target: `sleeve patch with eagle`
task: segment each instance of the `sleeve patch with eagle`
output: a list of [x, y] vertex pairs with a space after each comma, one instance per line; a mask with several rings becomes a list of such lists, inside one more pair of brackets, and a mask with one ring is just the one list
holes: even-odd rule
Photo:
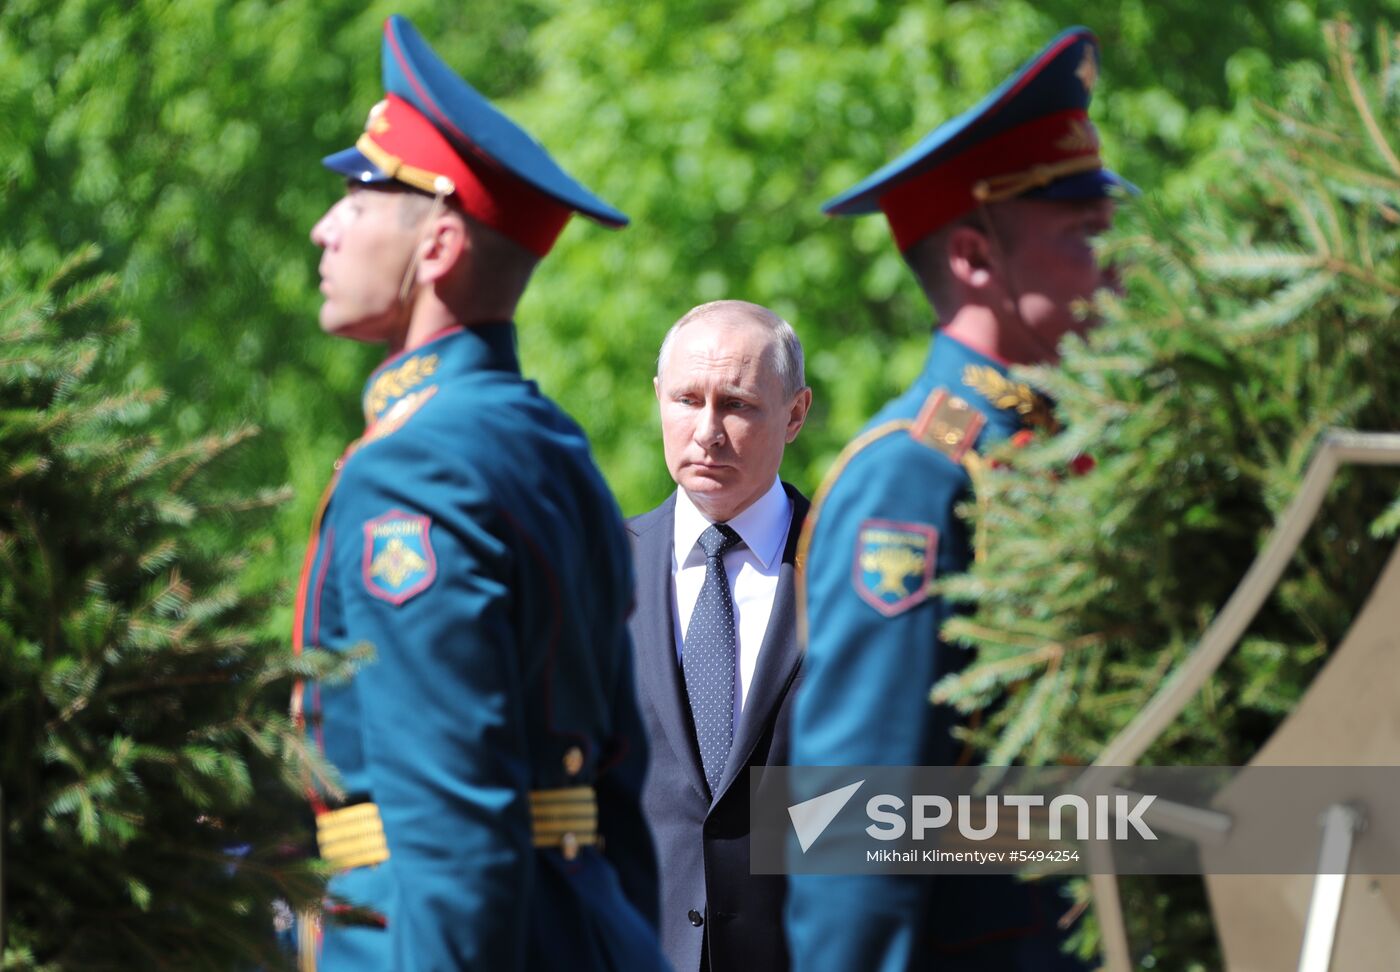
[[396, 508], [364, 523], [364, 549], [362, 570], [365, 587], [371, 595], [396, 605], [402, 604], [431, 586], [437, 574], [437, 565], [430, 538], [431, 521], [428, 516], [408, 514]]

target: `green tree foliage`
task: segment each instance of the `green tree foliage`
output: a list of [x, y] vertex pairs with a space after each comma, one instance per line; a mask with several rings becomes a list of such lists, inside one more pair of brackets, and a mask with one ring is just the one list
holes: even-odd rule
[[[0, 211], [25, 266], [41, 266], [88, 240], [100, 240], [132, 311], [143, 323], [138, 375], [171, 391], [156, 420], [184, 432], [245, 420], [269, 431], [244, 449], [243, 484], [290, 482], [296, 495], [277, 521], [275, 556], [261, 568], [291, 577], [316, 498], [341, 447], [359, 431], [358, 391], [376, 352], [323, 338], [316, 330], [316, 255], [305, 234], [339, 189], [318, 158], [353, 141], [379, 92], [379, 24], [395, 9], [412, 17], [456, 68], [535, 131], [565, 165], [636, 219], [622, 234], [575, 224], [541, 270], [520, 314], [526, 369], [584, 423], [625, 510], [643, 510], [667, 491], [648, 380], [662, 331], [694, 302], [727, 295], [770, 303], [792, 320], [807, 342], [818, 405], [785, 473], [810, 492], [839, 448], [880, 402], [918, 371], [931, 316], [876, 218], [829, 222], [817, 205], [974, 101], [1061, 27], [1084, 20], [1103, 36], [1105, 65], [1095, 109], [1110, 157], [1131, 178], [1181, 201], [1199, 192], [1202, 177], [1183, 165], [1204, 147], [1236, 137], [1229, 101], [1266, 83], [1274, 64], [1318, 52], [1316, 21], [1343, 1], [1208, 5], [1127, 0], [1090, 9], [1067, 0], [931, 0], [903, 5], [862, 0], [641, 0], [476, 0], [465, 4], [340, 0], [133, 0], [8, 0], [0, 10]], [[1355, 0], [1347, 5], [1362, 19], [1400, 10], [1398, 0]]]
[[[1390, 431], [1400, 426], [1400, 155], [1399, 45], [1382, 30], [1375, 68], [1367, 68], [1354, 29], [1333, 24], [1328, 61], [1298, 65], [1281, 78], [1274, 108], [1261, 106], [1261, 124], [1228, 159], [1239, 177], [1173, 221], [1144, 205], [1121, 240], [1128, 284], [1125, 298], [1107, 302], [1104, 327], [1070, 349], [1061, 368], [1026, 373], [1057, 400], [1068, 431], [1006, 456], [1012, 465], [981, 476], [978, 502], [979, 560], [971, 574], [947, 583], [950, 594], [976, 601], [976, 612], [949, 623], [947, 635], [978, 647], [976, 663], [935, 687], [935, 699], [991, 713], [975, 736], [995, 763], [1091, 762], [1154, 694], [1196, 643], [1244, 574], [1297, 487], [1320, 433], [1328, 426]], [[1155, 764], [1245, 764], [1293, 706], [1355, 617], [1393, 543], [1373, 538], [1378, 519], [1396, 501], [1397, 473], [1373, 468], [1342, 475], [1286, 575], [1236, 651], [1143, 761]], [[1138, 940], [1164, 967], [1179, 968], [1199, 945], [1179, 929], [1206, 927], [1182, 900], [1139, 887], [1134, 907]], [[1064, 476], [1068, 460], [1083, 450], [1098, 462], [1087, 476]]]
[[316, 873], [288, 853], [299, 837], [294, 756], [302, 744], [285, 710], [295, 665], [278, 642], [259, 634], [273, 591], [247, 588], [244, 571], [255, 551], [200, 543], [196, 523], [212, 524], [220, 537], [235, 536], [274, 496], [239, 498], [209, 484], [221, 475], [223, 455], [250, 435], [246, 427], [168, 447], [149, 427], [157, 394], [140, 386], [109, 392], [128, 325], [112, 316], [113, 278], [91, 273], [92, 251], [82, 251], [37, 282], [6, 254], [0, 261], [0, 738], [1, 835], [8, 942], [0, 967], [10, 970], [218, 969], [278, 966], [273, 940], [273, 900], [307, 901], [318, 893]]
[[[1001, 756], [1086, 758], [1190, 643], [1284, 498], [1311, 441], [1301, 429], [1333, 421], [1382, 421], [1384, 377], [1361, 373], [1359, 361], [1387, 362], [1356, 278], [1319, 264], [1311, 217], [1331, 259], [1394, 270], [1378, 188], [1320, 167], [1281, 170], [1252, 140], [1253, 98], [1273, 99], [1276, 75], [1296, 60], [1294, 118], [1322, 97], [1320, 19], [1347, 9], [1362, 24], [1400, 13], [1400, 0], [1246, 0], [1229, 5], [1138, 0], [1092, 5], [1060, 0], [745, 0], [473, 0], [463, 3], [326, 0], [8, 0], [0, 6], [0, 208], [16, 272], [36, 277], [88, 240], [99, 241], [127, 308], [144, 324], [125, 366], [135, 387], [163, 386], [170, 397], [141, 406], [173, 442], [250, 422], [267, 430], [215, 473], [235, 493], [288, 482], [294, 497], [265, 526], [214, 522], [209, 534], [247, 560], [247, 584], [290, 583], [318, 494], [344, 444], [359, 432], [358, 392], [377, 352], [322, 337], [315, 328], [317, 256], [305, 234], [339, 189], [318, 158], [353, 141], [379, 92], [379, 24], [394, 10], [412, 17], [453, 66], [535, 132], [566, 167], [634, 217], [634, 227], [612, 234], [577, 220], [542, 267], [519, 314], [526, 371], [584, 423], [625, 510], [644, 510], [668, 491], [649, 383], [662, 332], [690, 305], [723, 295], [768, 303], [795, 323], [806, 344], [817, 404], [784, 474], [810, 493], [845, 440], [921, 366], [931, 317], [878, 217], [829, 222], [817, 206], [977, 99], [1061, 27], [1084, 21], [1103, 38], [1104, 66], [1093, 109], [1112, 165], [1153, 194], [1162, 213], [1141, 226], [1166, 241], [1132, 285], [1144, 320], [1183, 320], [1159, 346], [1118, 328], [1122, 366], [1081, 378], [1107, 402], [1101, 415], [1065, 389], [1064, 408], [1080, 429], [1051, 450], [1092, 443], [1101, 471], [1054, 500], [1034, 478], [1007, 485], [1027, 558], [1049, 523], [1083, 532], [1056, 534], [1064, 587], [1026, 602], [1031, 559], [985, 590], [988, 612], [1063, 603], [1004, 629], [1024, 640], [984, 640], [990, 665], [1015, 657], [1016, 645], [1066, 644], [1060, 677], [1103, 686], [1101, 717], [1066, 704], [1060, 736], [1020, 721], [1020, 694], [1003, 711]], [[1289, 582], [1317, 613], [1311, 653], [1297, 649], [1298, 617], [1266, 620], [1237, 657], [1239, 689], [1209, 695], [1232, 719], [1279, 713], [1322, 653], [1350, 586], [1331, 596], [1301, 565]], [[1190, 378], [1203, 378], [1193, 411], [1171, 412], [1201, 438], [1167, 437], [1148, 464], [1127, 457], [1165, 426], [1157, 394]], [[1179, 211], [1257, 171], [1281, 173], [1282, 185], [1220, 196], [1181, 225]], [[1300, 127], [1293, 142], [1357, 167], [1375, 142], [1308, 143]], [[1293, 369], [1257, 373], [1284, 386], [1237, 381], [1230, 370], [1263, 362]], [[1141, 618], [1115, 594], [1147, 583], [1153, 593]], [[1115, 477], [1130, 502], [1121, 522], [1090, 503], [1115, 499]], [[1012, 550], [1012, 534], [990, 522], [992, 558]], [[1022, 665], [1019, 693], [1036, 690], [1044, 662]], [[1158, 668], [1118, 660], [1134, 638]], [[1352, 540], [1336, 540], [1332, 554], [1308, 553], [1330, 570]], [[286, 602], [270, 613], [267, 630], [287, 631]], [[1192, 246], [1208, 242], [1219, 263], [1192, 262]], [[1335, 308], [1346, 328], [1322, 329], [1320, 308]], [[1217, 744], [1190, 738], [1183, 749], [1202, 757]], [[1250, 425], [1221, 420], [1251, 403]], [[1394, 119], [1390, 101], [1375, 94], [1377, 117]], [[1001, 693], [994, 677], [967, 699]], [[1349, 390], [1326, 385], [1330, 366]]]
[[942, 121], [968, 107], [1064, 26], [1083, 21], [1103, 35], [1104, 65], [1094, 109], [1108, 157], [1136, 183], [1167, 187], [1173, 205], [1198, 193], [1207, 174], [1177, 178], [1177, 169], [1206, 146], [1238, 138], [1229, 100], [1266, 82], [1272, 60], [1321, 52], [1316, 13], [1341, 4], [1236, 4], [1228, 18], [1203, 5], [1126, 2], [1092, 8], [1066, 1], [877, 3], [870, 0], [758, 0], [741, 4], [656, 0], [633, 4], [558, 3], [530, 36], [541, 70], [537, 85], [510, 104], [534, 129], [569, 149], [580, 170], [635, 218], [635, 227], [616, 235], [572, 228], [527, 300], [522, 339], [527, 363], [586, 425], [625, 509], [636, 512], [659, 500], [670, 486], [661, 462], [649, 385], [656, 348], [666, 327], [693, 303], [730, 295], [769, 304], [794, 323], [807, 346], [809, 379], [817, 392], [813, 416], [785, 466], [786, 477], [811, 491], [843, 445], [884, 401], [906, 386], [922, 365], [932, 317], [880, 219], [830, 220], [819, 212], [819, 203], [882, 165]]
[[[312, 510], [337, 455], [359, 431], [359, 386], [378, 357], [375, 350], [323, 339], [316, 329], [317, 255], [306, 234], [341, 186], [318, 162], [323, 155], [353, 142], [371, 105], [381, 96], [378, 44], [382, 20], [396, 8], [419, 20], [449, 58], [492, 96], [529, 86], [536, 69], [523, 44], [539, 15], [526, 1], [494, 0], [444, 18], [423, 1], [370, 7], [350, 0], [197, 0], [191, 1], [9, 0], [0, 7], [0, 209], [21, 266], [41, 268], [91, 239], [103, 244], [103, 266], [119, 275], [123, 303], [142, 323], [133, 377], [168, 389], [152, 420], [187, 436], [206, 428], [250, 421], [269, 431], [242, 448], [243, 462], [221, 473], [247, 489], [289, 481], [296, 498], [279, 512], [272, 555], [256, 559], [253, 568], [285, 580], [295, 575]], [[283, 607], [275, 625], [284, 632], [290, 622]]]

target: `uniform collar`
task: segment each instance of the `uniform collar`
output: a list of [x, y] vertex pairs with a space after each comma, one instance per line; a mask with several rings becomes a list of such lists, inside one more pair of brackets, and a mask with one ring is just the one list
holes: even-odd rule
[[442, 330], [421, 345], [390, 356], [367, 379], [362, 396], [362, 406], [367, 425], [373, 424], [405, 399], [422, 394], [444, 381], [477, 371], [520, 371], [515, 346], [515, 330], [512, 321], [501, 321]]
[[980, 438], [988, 442], [1004, 438], [1026, 426], [1055, 429], [1053, 406], [1049, 399], [1024, 384], [1009, 377], [1007, 363], [976, 351], [960, 341], [940, 331], [936, 333], [923, 371], [917, 384], [922, 397], [927, 397], [934, 389], [943, 388], [964, 399], [987, 417], [987, 425]]
[[[776, 476], [771, 488], [745, 510], [727, 522], [766, 570], [781, 553], [791, 517], [791, 502]], [[678, 487], [675, 509], [674, 551], [678, 565], [683, 565], [696, 547], [700, 536], [712, 523], [695, 506], [684, 489]]]

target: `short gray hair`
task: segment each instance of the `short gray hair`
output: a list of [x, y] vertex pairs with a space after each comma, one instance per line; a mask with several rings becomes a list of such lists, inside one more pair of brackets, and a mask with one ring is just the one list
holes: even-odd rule
[[736, 323], [748, 323], [756, 325], [767, 332], [774, 348], [773, 366], [782, 384], [785, 396], [790, 398], [806, 387], [803, 349], [796, 332], [788, 322], [767, 307], [746, 301], [729, 299], [713, 301], [694, 307], [673, 324], [664, 337], [660, 347], [657, 362], [658, 376], [664, 368], [676, 335], [688, 324], [718, 316], [734, 319]]

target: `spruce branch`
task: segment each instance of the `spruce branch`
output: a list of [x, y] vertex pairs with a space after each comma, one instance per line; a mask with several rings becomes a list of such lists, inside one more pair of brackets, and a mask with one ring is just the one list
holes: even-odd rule
[[[209, 482], [212, 461], [233, 456], [254, 430], [246, 426], [169, 446], [151, 422], [157, 390], [123, 387], [121, 340], [130, 323], [113, 312], [114, 279], [95, 272], [96, 250], [85, 247], [32, 281], [12, 258], [0, 252], [0, 305], [13, 312], [0, 323], [0, 480], [0, 640], [0, 779], [7, 811], [4, 845], [9, 940], [3, 963], [63, 972], [109, 968], [229, 969], [278, 963], [270, 913], [277, 895], [313, 900], [325, 875], [285, 855], [287, 843], [303, 843], [298, 777], [306, 765], [325, 774], [315, 757], [298, 758], [303, 736], [284, 713], [296, 667], [284, 661], [283, 639], [266, 634], [266, 614], [278, 601], [277, 585], [253, 580], [255, 561], [269, 549], [257, 535], [257, 520], [286, 490], [234, 493]], [[233, 846], [247, 846], [257, 866], [243, 868]], [[200, 522], [205, 512], [217, 512], [228, 530]], [[337, 666], [317, 659], [299, 667], [312, 670]]]
[[1353, 106], [1358, 115], [1371, 142], [1391, 173], [1400, 178], [1400, 159], [1383, 134], [1356, 72], [1355, 54], [1352, 48], [1353, 30], [1347, 22], [1338, 21], [1325, 25], [1324, 35], [1345, 84]]

